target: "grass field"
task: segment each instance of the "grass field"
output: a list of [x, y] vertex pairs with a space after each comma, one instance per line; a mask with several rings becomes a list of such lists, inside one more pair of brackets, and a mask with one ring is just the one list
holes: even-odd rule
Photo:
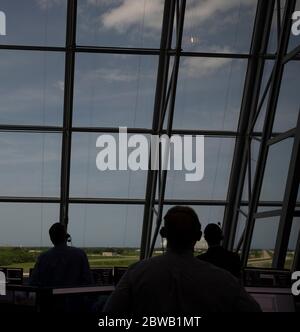
[[[110, 250], [114, 251], [112, 256], [104, 256], [105, 251], [100, 248], [88, 248], [86, 251], [91, 268], [102, 267], [112, 267], [116, 266], [121, 267], [126, 267], [138, 261], [139, 257], [136, 249], [118, 249], [114, 248]], [[16, 250], [16, 248], [0, 248], [0, 266], [5, 267], [11, 267], [23, 268], [24, 273], [28, 274], [30, 267], [32, 269], [40, 252], [36, 252], [33, 256], [32, 252], [32, 248], [24, 248]], [[248, 264], [249, 267], [271, 268], [273, 252], [266, 250], [255, 250], [250, 253]], [[293, 252], [289, 252], [286, 259], [285, 269], [289, 269], [291, 267], [293, 260]]]
[[[131, 256], [105, 257], [97, 258], [93, 257], [89, 257], [89, 261], [90, 265], [91, 268], [100, 267], [112, 267], [116, 266], [121, 267], [126, 267], [138, 261], [140, 257], [136, 256]], [[32, 262], [20, 263], [16, 263], [9, 265], [5, 266], [8, 267], [14, 268], [13, 267], [23, 268], [24, 272], [24, 273], [28, 273], [30, 268], [34, 268], [33, 267], [35, 263], [34, 261]]]

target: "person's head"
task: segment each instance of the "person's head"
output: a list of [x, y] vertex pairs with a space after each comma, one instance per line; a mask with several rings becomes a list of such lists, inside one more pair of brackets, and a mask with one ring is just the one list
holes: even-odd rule
[[55, 223], [50, 227], [49, 232], [50, 238], [52, 242], [54, 245], [55, 246], [62, 244], [64, 244], [67, 242], [68, 236], [66, 229], [66, 228], [63, 224], [59, 223]]
[[172, 249], [178, 250], [193, 249], [197, 241], [201, 239], [202, 234], [201, 229], [201, 225], [197, 215], [193, 209], [189, 207], [183, 206], [176, 206], [168, 210], [164, 218], [164, 226], [161, 228], [160, 233], [162, 237], [167, 239], [168, 247]]
[[217, 224], [212, 223], [207, 225], [204, 231], [204, 237], [207, 242], [209, 246], [213, 246], [220, 245], [222, 240], [223, 240], [223, 234], [222, 230], [218, 224]]

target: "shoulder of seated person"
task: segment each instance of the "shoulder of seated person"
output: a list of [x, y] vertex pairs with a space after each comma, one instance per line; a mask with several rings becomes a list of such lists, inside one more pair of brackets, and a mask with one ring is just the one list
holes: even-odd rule
[[202, 259], [207, 257], [207, 253], [206, 252], [201, 254], [200, 254], [194, 257], [201, 260]]
[[68, 245], [67, 250], [69, 250], [75, 253], [75, 252], [82, 255], [86, 255], [85, 251], [82, 249], [77, 247], [69, 246]]
[[202, 265], [201, 267], [205, 269], [206, 269], [207, 273], [212, 274], [213, 277], [219, 278], [231, 280], [235, 282], [236, 280], [236, 279], [230, 272], [215, 265], [209, 262], [199, 260], [199, 264], [200, 262]]
[[157, 256], [149, 258], [144, 259], [132, 264], [132, 265], [129, 266], [128, 271], [133, 271], [136, 269], [137, 269], [150, 266], [160, 262], [160, 261], [165, 259], [165, 256], [163, 255], [159, 256]]

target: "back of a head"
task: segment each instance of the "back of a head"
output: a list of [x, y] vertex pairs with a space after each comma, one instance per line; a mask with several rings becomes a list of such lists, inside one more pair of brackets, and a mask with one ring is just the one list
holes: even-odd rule
[[50, 238], [52, 242], [55, 246], [61, 244], [66, 243], [67, 239], [67, 233], [66, 229], [64, 225], [60, 223], [55, 223], [50, 227], [49, 232]]
[[223, 239], [223, 233], [221, 228], [218, 224], [212, 223], [207, 225], [204, 231], [204, 235], [205, 239], [209, 245], [220, 245], [220, 244]]
[[201, 225], [197, 215], [193, 209], [189, 207], [183, 206], [175, 206], [168, 211], [164, 218], [165, 222], [164, 226], [161, 230], [161, 236], [167, 238], [168, 244], [170, 248], [179, 250], [192, 248], [198, 240], [200, 240], [202, 234], [201, 231]]

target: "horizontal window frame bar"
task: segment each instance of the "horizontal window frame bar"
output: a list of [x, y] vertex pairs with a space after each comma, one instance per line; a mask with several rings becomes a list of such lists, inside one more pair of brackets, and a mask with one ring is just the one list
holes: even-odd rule
[[286, 139], [294, 137], [296, 133], [296, 128], [293, 128], [281, 134], [275, 136], [268, 140], [267, 144], [269, 147], [273, 145], [281, 142]]
[[[45, 52], [59, 52], [64, 53], [70, 51], [77, 53], [83, 53], [116, 54], [141, 55], [152, 55], [159, 56], [162, 52], [174, 57], [177, 53], [177, 51], [173, 49], [168, 50], [156, 48], [135, 48], [117, 47], [95, 46], [76, 45], [75, 47], [55, 46], [27, 45], [17, 44], [0, 44], [0, 50], [30, 51]], [[216, 58], [245, 59], [252, 59], [254, 56], [248, 53], [224, 53], [202, 52], [193, 52], [181, 50], [178, 54], [183, 57]], [[298, 47], [286, 55], [285, 63], [291, 60], [298, 61], [300, 60], [300, 55], [297, 53]], [[276, 54], [265, 53], [267, 54], [260, 54], [256, 57], [268, 60], [276, 60]]]
[[[128, 198], [130, 199], [118, 198], [78, 198], [70, 197], [69, 204], [121, 204], [140, 205], [144, 205], [147, 201], [144, 199], [134, 199]], [[208, 200], [189, 200], [191, 201], [183, 200], [169, 199], [165, 199], [163, 203], [165, 205], [180, 205], [203, 206], [226, 206], [228, 202], [221, 200], [216, 200], [212, 201]], [[159, 203], [158, 199], [156, 199], [155, 204]]]
[[[22, 132], [48, 132], [59, 133], [64, 131], [63, 126], [32, 125], [22, 125], [0, 124], [0, 132], [10, 131], [15, 132], [21, 131]], [[209, 130], [179, 129], [175, 129], [171, 130], [173, 135], [197, 135], [210, 136], [231, 137], [235, 138], [239, 136], [239, 133], [236, 131], [222, 130]], [[71, 132], [90, 133], [88, 132], [97, 133], [119, 133], [119, 127], [88, 127], [74, 126], [71, 128]], [[127, 128], [127, 132], [129, 133], [154, 134], [152, 135], [159, 134], [151, 129], [147, 128], [131, 128]], [[262, 132], [255, 132], [251, 135], [259, 137], [262, 135]], [[286, 133], [273, 133], [274, 138], [281, 135]], [[161, 133], [165, 134], [167, 130], [162, 130]]]
[[291, 61], [295, 59], [295, 57], [299, 56], [300, 52], [300, 45], [299, 45], [296, 47], [288, 53], [286, 55], [283, 60], [283, 64], [287, 64], [290, 60]]
[[254, 218], [257, 219], [261, 219], [273, 217], [279, 217], [281, 215], [282, 211], [282, 209], [278, 209], [276, 210], [266, 211], [262, 212], [258, 212], [254, 214]]
[[[138, 204], [143, 205], [147, 201], [143, 198], [119, 198], [87, 197], [70, 197], [69, 204], [80, 204], [84, 203], [91, 204], [119, 204], [117, 203], [126, 204]], [[11, 196], [0, 196], [0, 203], [10, 202], [15, 203], [21, 202], [28, 203], [45, 203], [60, 203], [61, 201], [59, 197], [33, 197]], [[169, 199], [165, 199], [164, 202], [165, 205], [177, 205], [210, 206], [226, 206], [229, 202], [225, 200], [191, 200]], [[270, 201], [263, 201], [258, 205], [261, 207], [281, 207], [283, 202]], [[248, 206], [248, 202], [246, 201], [241, 202], [241, 206]], [[296, 206], [300, 208], [300, 202], [297, 202]], [[154, 204], [158, 204], [158, 199], [156, 199]]]
[[[29, 125], [12, 125], [0, 124], [0, 132], [13, 132], [36, 133], [62, 133], [65, 129], [60, 126]], [[236, 138], [240, 136], [238, 132], [233, 131], [219, 130], [204, 130], [182, 129], [172, 129], [172, 135], [191, 135], [196, 136], [196, 135], [209, 137], [230, 138]], [[119, 133], [119, 127], [81, 127], [73, 126], [70, 131], [73, 133]], [[147, 134], [151, 135], [166, 134], [167, 130], [163, 130], [159, 133], [147, 128], [127, 128], [127, 133], [132, 134]], [[254, 132], [253, 135], [259, 137], [263, 134], [260, 132]], [[282, 135], [281, 133], [273, 133], [274, 137]]]
[[8, 125], [0, 124], [0, 132], [26, 132], [31, 133], [29, 132], [44, 133], [42, 132], [62, 133], [63, 131], [63, 127], [57, 126], [53, 126], [33, 125]]
[[[161, 54], [161, 50], [158, 48], [133, 48], [113, 47], [83, 46], [79, 46], [77, 45], [74, 49], [75, 53], [79, 54], [81, 53], [85, 53], [94, 54], [92, 53], [101, 54], [112, 54], [143, 55], [151, 55], [158, 56]], [[171, 50], [165, 50], [165, 52], [170, 53], [173, 51]]]
[[[117, 47], [99, 46], [81, 45], [77, 45], [74, 47], [68, 48], [64, 46], [50, 46], [32, 45], [10, 44], [0, 44], [0, 50], [9, 50], [32, 51], [37, 51], [60, 52], [66, 52], [70, 50], [76, 53], [84, 53], [115, 54], [142, 55], [155, 55], [159, 56], [163, 52], [171, 56], [175, 56], [178, 52], [174, 49], [147, 48], [137, 48]], [[184, 57], [206, 57], [229, 58], [235, 59], [234, 58], [248, 59], [252, 56], [247, 53], [224, 53], [216, 52], [218, 53], [210, 52], [192, 52], [181, 50], [180, 55]]]
[[[166, 199], [163, 201], [163, 205], [168, 205], [166, 206], [175, 205], [181, 205], [200, 206], [222, 206], [227, 207], [225, 206], [229, 203], [227, 201], [221, 200], [188, 200], [190, 201], [171, 199]], [[156, 198], [155, 203], [156, 204], [158, 204], [158, 200]]]
[[[260, 201], [258, 205], [260, 207], [281, 207], [283, 204], [283, 202], [279, 201]], [[241, 204], [241, 206], [248, 206], [249, 204], [249, 202], [247, 201], [242, 201]], [[299, 203], [298, 201], [297, 206], [300, 206], [300, 202]]]
[[60, 46], [44, 46], [24, 45], [5, 45], [1, 44], [0, 46], [0, 50], [5, 50], [10, 51], [8, 50], [22, 51], [49, 52], [59, 52], [64, 53], [67, 51], [66, 47]]
[[[174, 49], [146, 48], [135, 48], [119, 47], [99, 46], [81, 45], [77, 44], [75, 47], [55, 46], [32, 45], [16, 44], [0, 44], [0, 50], [10, 50], [29, 51], [52, 52], [63, 52], [72, 51], [76, 53], [82, 53], [117, 54], [140, 55], [159, 55], [163, 52], [171, 56], [177, 55], [177, 51]], [[238, 53], [208, 52], [202, 51], [196, 52], [186, 51], [182, 49], [179, 53], [180, 56], [185, 57], [203, 57], [209, 58], [213, 57], [218, 58], [245, 59], [249, 59], [255, 57], [249, 53]], [[276, 54], [265, 53], [267, 54], [259, 54], [257, 57], [267, 59], [276, 59]], [[296, 60], [300, 60], [300, 56], [293, 59]]]
[[0, 196], [0, 203], [42, 203], [59, 204], [61, 203], [61, 199], [57, 197], [26, 197], [8, 196]]
[[118, 198], [84, 198], [70, 197], [68, 201], [68, 204], [78, 204], [99, 205], [144, 205], [145, 203], [145, 199], [134, 199], [128, 198], [130, 199]]

